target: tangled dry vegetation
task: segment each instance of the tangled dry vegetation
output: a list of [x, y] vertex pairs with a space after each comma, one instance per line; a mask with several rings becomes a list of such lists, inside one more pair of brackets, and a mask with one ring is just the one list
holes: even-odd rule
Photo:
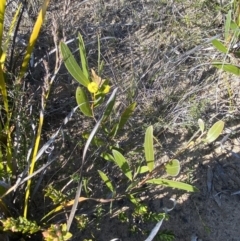
[[[170, 230], [162, 233], [158, 240], [201, 240], [205, 241], [216, 240], [239, 240], [238, 228], [240, 209], [238, 205], [238, 194], [234, 194], [240, 189], [239, 156], [239, 106], [240, 102], [239, 91], [239, 78], [217, 69], [212, 65], [212, 60], [225, 58], [211, 44], [212, 40], [223, 36], [225, 17], [230, 4], [216, 1], [204, 0], [197, 1], [185, 0], [52, 0], [47, 11], [46, 20], [34, 49], [34, 63], [29, 68], [22, 89], [21, 105], [16, 104], [19, 110], [21, 121], [19, 129], [23, 135], [20, 141], [25, 143], [20, 149], [23, 159], [35, 136], [34, 126], [38, 121], [38, 114], [41, 107], [41, 88], [47, 89], [46, 79], [54, 77], [44, 115], [44, 123], [40, 144], [44, 145], [63, 123], [64, 119], [76, 105], [75, 92], [77, 85], [62, 63], [61, 55], [55, 55], [59, 50], [58, 45], [60, 41], [65, 41], [79, 59], [78, 43], [76, 37], [79, 32], [84, 39], [89, 67], [98, 70], [98, 37], [101, 45], [101, 59], [105, 62], [101, 78], [110, 80], [112, 88], [118, 87], [115, 111], [117, 117], [132, 101], [137, 103], [136, 109], [119, 137], [114, 140], [124, 153], [133, 163], [138, 161], [139, 157], [138, 149], [141, 149], [146, 128], [152, 124], [154, 128], [154, 135], [158, 144], [156, 154], [158, 163], [169, 160], [197, 129], [198, 118], [203, 119], [209, 128], [216, 120], [224, 120], [226, 128], [224, 134], [226, 138], [221, 144], [222, 150], [217, 144], [207, 145], [193, 151], [184, 153], [179, 158], [181, 165], [181, 174], [175, 179], [195, 185], [200, 191], [192, 195], [168, 188], [156, 188], [143, 191], [140, 196], [151, 212], [160, 213], [171, 197], [178, 201], [175, 208], [170, 214], [169, 221], [163, 224], [163, 229]], [[51, 185], [56, 189], [74, 199], [83, 150], [87, 138], [85, 134], [91, 132], [95, 121], [85, 117], [77, 110], [68, 123], [62, 126], [61, 133], [42, 158], [41, 162], [47, 164], [49, 160], [58, 159], [47, 170], [34, 181], [33, 196], [31, 196], [30, 219], [37, 220], [52, 209], [50, 201], [42, 195], [42, 190]], [[88, 218], [74, 223], [71, 232], [76, 240], [110, 240], [116, 238], [123, 240], [144, 240], [155, 225], [155, 221], [149, 220], [145, 222], [140, 218], [130, 219], [132, 204], [122, 199], [109, 208], [109, 204], [100, 204], [90, 201], [79, 205], [77, 213]], [[90, 146], [89, 153], [83, 168], [85, 189], [83, 193], [90, 197], [109, 198], [104, 185], [97, 176], [97, 169], [104, 170], [107, 174], [116, 173], [113, 182], [121, 190], [121, 173], [100, 157], [102, 146], [95, 148]], [[17, 66], [41, 5], [41, 0], [25, 1], [26, 7], [19, 25], [15, 45], [15, 58], [9, 61], [10, 71], [15, 77], [19, 70]], [[10, 26], [13, 11], [18, 5], [18, 1], [8, 1], [7, 5], [6, 26]], [[69, 212], [65, 210], [65, 214], [55, 216], [51, 222], [57, 223], [66, 218]], [[16, 195], [15, 201], [19, 206], [12, 209], [21, 210], [24, 196]], [[121, 210], [126, 210], [127, 216], [118, 217]], [[32, 240], [37, 240], [38, 236], [34, 236]], [[20, 158], [18, 163], [25, 163]]]

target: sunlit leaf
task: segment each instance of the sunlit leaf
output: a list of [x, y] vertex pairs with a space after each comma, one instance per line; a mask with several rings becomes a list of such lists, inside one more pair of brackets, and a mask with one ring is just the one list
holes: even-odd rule
[[132, 180], [132, 174], [129, 166], [126, 159], [124, 157], [121, 153], [115, 150], [111, 151], [113, 152], [114, 160], [115, 162], [123, 172], [128, 179]]
[[154, 166], [154, 155], [153, 138], [153, 126], [149, 126], [146, 131], [145, 136], [144, 146], [145, 156], [147, 164], [148, 167], [150, 172], [153, 170]]
[[80, 56], [82, 68], [83, 73], [86, 78], [86, 79], [90, 79], [89, 78], [88, 63], [86, 53], [86, 51], [83, 39], [80, 33], [78, 33], [79, 46]]
[[215, 48], [221, 52], [225, 54], [229, 51], [228, 50], [219, 40], [215, 39], [211, 41], [213, 42], [212, 43]]
[[180, 170], [180, 164], [178, 160], [177, 159], [173, 159], [166, 163], [165, 168], [166, 171], [168, 175], [173, 176], [177, 176], [179, 174]]
[[38, 38], [40, 31], [44, 21], [48, 5], [50, 1], [51, 0], [44, 0], [40, 11], [38, 15], [37, 19], [34, 26], [28, 43], [26, 53], [24, 57], [20, 71], [20, 73], [18, 77], [18, 81], [22, 81], [21, 80], [24, 76], [27, 70], [28, 65], [36, 42]]
[[[0, 53], [0, 63], [2, 64], [2, 68], [3, 70], [4, 63], [6, 59], [8, 51], [8, 47], [12, 37], [14, 33], [14, 29], [17, 22], [18, 16], [20, 12], [20, 11], [22, 8], [22, 3], [19, 3], [18, 7], [11, 22], [11, 24], [8, 30], [8, 31], [4, 44], [2, 46], [2, 57]], [[1, 43], [0, 45], [1, 46]], [[0, 48], [1, 50], [1, 47]]]
[[189, 184], [188, 184], [181, 182], [165, 179], [160, 178], [158, 179], [151, 179], [146, 182], [149, 183], [159, 185], [161, 185], [173, 188], [175, 188], [191, 192], [195, 192], [199, 190], [195, 187]]
[[[58, 206], [45, 215], [41, 220], [42, 221], [51, 215], [62, 210], [64, 207], [72, 206], [74, 204], [74, 200], [72, 200], [68, 202]], [[87, 200], [90, 198], [80, 197], [78, 198], [78, 202], [82, 202]]]
[[70, 50], [67, 45], [63, 42], [60, 43], [60, 48], [63, 58], [64, 63], [68, 71], [76, 81], [77, 81], [84, 86], [87, 87], [90, 82], [90, 81], [84, 74], [82, 70], [76, 61]]
[[201, 131], [203, 133], [205, 128], [205, 124], [203, 120], [202, 119], [198, 119], [198, 124]]
[[134, 196], [130, 194], [131, 195], [127, 195], [128, 199], [135, 205], [138, 205], [139, 203], [139, 199], [134, 197]]
[[224, 122], [220, 120], [221, 121], [217, 121], [209, 130], [207, 134], [207, 136], [205, 140], [205, 142], [210, 143], [216, 140], [221, 134], [224, 128]]
[[[2, 40], [4, 27], [4, 20], [5, 12], [6, 4], [6, 0], [1, 0], [0, 3], [0, 51], [1, 51], [2, 44]], [[0, 52], [0, 57], [1, 57], [2, 52], [1, 54]]]
[[2, 72], [1, 64], [0, 67], [0, 88], [4, 104], [5, 111], [8, 113], [9, 112], [9, 108], [7, 95], [7, 91], [6, 84], [3, 71]]
[[221, 69], [232, 74], [234, 74], [238, 76], [240, 76], [240, 68], [238, 66], [230, 64], [218, 62], [213, 62], [213, 66], [214, 66], [219, 69]]
[[87, 96], [85, 92], [81, 87], [77, 87], [76, 92], [76, 98], [77, 104], [78, 104], [80, 109], [85, 116], [93, 117], [91, 116], [93, 116], [92, 111], [90, 107], [89, 100], [88, 102]]
[[148, 172], [149, 172], [149, 170], [148, 166], [141, 166], [139, 169], [138, 173], [141, 174]]
[[111, 192], [114, 192], [114, 188], [110, 180], [106, 174], [99, 170], [98, 171], [98, 172], [101, 178], [104, 182], [106, 186], [110, 189]]

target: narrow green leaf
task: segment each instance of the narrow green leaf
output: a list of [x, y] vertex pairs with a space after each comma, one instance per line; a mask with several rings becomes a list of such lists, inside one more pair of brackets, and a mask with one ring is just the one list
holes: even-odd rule
[[[6, 0], [1, 0], [0, 3], [0, 51], [1, 51], [2, 44], [2, 40], [4, 27], [4, 20], [5, 12], [6, 4]], [[2, 52], [1, 54], [0, 52], [0, 57], [1, 57]]]
[[239, 67], [235, 65], [229, 64], [218, 62], [213, 62], [213, 66], [214, 66], [219, 69], [223, 69], [223, 70], [232, 74], [234, 74], [238, 76], [240, 76], [240, 69]]
[[[0, 67], [0, 91], [2, 95], [4, 106], [6, 112], [9, 113], [9, 109], [8, 98], [7, 99], [8, 94], [7, 90], [6, 85], [4, 74], [1, 65]], [[0, 50], [1, 52], [1, 48]]]
[[128, 193], [129, 191], [130, 190], [137, 186], [139, 184], [139, 180], [135, 180], [137, 181], [132, 181], [125, 191], [125, 193]]
[[139, 203], [139, 199], [134, 197], [134, 196], [130, 194], [126, 196], [128, 197], [128, 198], [134, 205], [138, 205]]
[[81, 61], [82, 69], [84, 76], [88, 79], [90, 79], [89, 76], [88, 62], [87, 61], [86, 51], [83, 39], [80, 33], [78, 33], [79, 46], [80, 56]]
[[126, 159], [124, 157], [121, 153], [115, 150], [112, 150], [113, 155], [114, 157], [114, 161], [119, 167], [123, 172], [127, 178], [131, 180], [132, 182], [132, 174], [129, 166]]
[[203, 120], [202, 119], [198, 119], [198, 124], [201, 131], [203, 133], [205, 128], [205, 124]]
[[207, 134], [207, 136], [205, 140], [205, 142], [210, 143], [214, 141], [219, 137], [222, 132], [224, 128], [224, 122], [220, 120], [221, 121], [217, 121], [209, 130]]
[[119, 130], [123, 128], [126, 123], [131, 116], [134, 111], [136, 106], [136, 102], [133, 103], [126, 108], [122, 114], [119, 121], [113, 128], [110, 135], [113, 136], [115, 136], [118, 132]]
[[60, 43], [60, 48], [63, 58], [64, 63], [67, 69], [74, 79], [84, 86], [87, 87], [90, 82], [90, 81], [84, 74], [82, 70], [76, 61], [70, 50], [67, 45], [63, 42]]
[[191, 192], [195, 192], [199, 190], [195, 187], [189, 184], [188, 184], [181, 182], [165, 179], [160, 178], [158, 179], [151, 179], [146, 182], [148, 183], [160, 185], [166, 186], [168, 187], [175, 188]]
[[27, 70], [30, 59], [32, 55], [33, 50], [37, 40], [42, 26], [44, 21], [47, 10], [50, 0], [44, 0], [36, 21], [33, 28], [29, 41], [27, 47], [26, 51], [21, 67], [20, 72], [19, 70], [18, 82], [20, 82], [24, 76]]
[[115, 104], [116, 96], [109, 102], [109, 103], [103, 115], [103, 122], [106, 121], [106, 120], [110, 115], [112, 111], [114, 104]]
[[109, 189], [110, 189], [111, 192], [114, 192], [114, 188], [110, 180], [106, 174], [99, 170], [98, 171], [98, 172], [101, 178]]
[[114, 157], [110, 154], [105, 152], [101, 154], [101, 157], [106, 160], [109, 161], [114, 161]]
[[119, 125], [118, 129], [124, 128], [123, 127], [127, 121], [131, 116], [134, 111], [136, 106], [136, 102], [133, 103], [127, 107], [121, 116], [119, 123]]
[[235, 22], [236, 21], [231, 21], [230, 24], [230, 29], [236, 32], [237, 31], [239, 27], [238, 26]]
[[89, 100], [88, 102], [87, 96], [85, 92], [81, 87], [77, 87], [76, 92], [76, 98], [77, 104], [78, 104], [80, 109], [85, 116], [93, 117], [91, 116], [93, 116], [92, 111], [90, 107]]
[[173, 176], [177, 176], [179, 174], [180, 170], [180, 164], [178, 160], [177, 159], [173, 159], [166, 163], [165, 168], [166, 171], [168, 175]]
[[227, 15], [226, 18], [225, 27], [224, 25], [225, 30], [224, 33], [225, 41], [228, 41], [229, 34], [231, 22], [232, 11], [230, 10], [229, 10]]
[[144, 146], [146, 162], [150, 172], [154, 169], [154, 156], [153, 139], [153, 126], [149, 126], [146, 131], [145, 136]]
[[212, 43], [215, 48], [221, 52], [225, 54], [229, 51], [227, 49], [219, 40], [215, 39], [211, 41], [213, 42]]
[[141, 174], [148, 172], [149, 172], [149, 170], [148, 166], [141, 166], [138, 173]]
[[18, 5], [18, 9], [17, 9], [11, 22], [11, 24], [8, 31], [4, 44], [2, 46], [2, 57], [0, 54], [0, 60], [1, 58], [0, 62], [2, 65], [3, 68], [4, 64], [4, 63], [7, 56], [9, 43], [10, 42], [12, 37], [14, 34], [14, 29], [17, 22], [18, 16], [20, 12], [20, 11], [22, 8], [22, 3], [19, 3]]

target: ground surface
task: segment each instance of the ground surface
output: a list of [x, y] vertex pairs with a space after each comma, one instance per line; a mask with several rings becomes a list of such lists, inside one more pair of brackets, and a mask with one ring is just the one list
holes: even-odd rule
[[[117, 96], [120, 110], [135, 100], [138, 104], [137, 110], [128, 125], [128, 129], [118, 141], [123, 149], [130, 151], [143, 143], [145, 128], [152, 124], [158, 140], [162, 146], [156, 149], [159, 164], [165, 158], [171, 158], [182, 143], [186, 143], [197, 126], [197, 118], [202, 118], [209, 126], [219, 119], [224, 119], [226, 126], [223, 137], [231, 133], [220, 149], [219, 144], [201, 147], [179, 157], [182, 168], [177, 180], [187, 181], [199, 188], [199, 193], [187, 194], [179, 191], [155, 187], [146, 193], [148, 197], [146, 203], [151, 211], [160, 212], [172, 196], [177, 202], [175, 209], [171, 211], [169, 221], [164, 223], [162, 229], [172, 230], [176, 241], [200, 240], [205, 241], [236, 241], [240, 239], [239, 223], [240, 219], [240, 196], [236, 192], [240, 191], [240, 153], [239, 124], [240, 114], [239, 79], [224, 74], [212, 67], [211, 60], [223, 57], [211, 46], [209, 39], [218, 35], [222, 38], [225, 13], [220, 11], [220, 4], [216, 1], [154, 0], [130, 1], [118, 0], [66, 1], [51, 1], [45, 27], [36, 48], [37, 58], [41, 58], [53, 48], [50, 26], [53, 19], [57, 20], [60, 31], [67, 40], [76, 37], [77, 31], [81, 33], [86, 44], [90, 67], [97, 67], [97, 36], [100, 36], [102, 58], [105, 62], [103, 77], [109, 78], [113, 87], [119, 87]], [[60, 183], [61, 187], [67, 183], [69, 173], [71, 174], [80, 167], [80, 157], [84, 141], [82, 135], [86, 130], [90, 131], [93, 124], [77, 114], [64, 129], [64, 138], [59, 138], [56, 154], [59, 158], [60, 163], [51, 169], [46, 176], [46, 183]], [[57, 130], [64, 118], [76, 104], [74, 96], [76, 84], [63, 67], [53, 85], [53, 89], [46, 117], [45, 134], [46, 139]], [[73, 231], [77, 240], [90, 239], [104, 241], [118, 238], [124, 241], [144, 240], [147, 236], [140, 232], [129, 232], [132, 223], [123, 224], [114, 216], [107, 215], [97, 224], [96, 218], [85, 231]], [[101, 160], [97, 165], [88, 160], [85, 175], [92, 178], [91, 191], [93, 196], [105, 198], [104, 187], [96, 177], [98, 168], [107, 171], [107, 164]], [[91, 202], [80, 206], [79, 213], [91, 214], [96, 204]], [[33, 81], [41, 81], [41, 63], [32, 72]], [[145, 224], [138, 224], [140, 230], [147, 232], [154, 228], [155, 222]], [[128, 207], [127, 202], [114, 204], [114, 211]], [[232, 89], [232, 101], [230, 104], [227, 86]], [[72, 50], [76, 49], [77, 43], [73, 42], [70, 46]], [[43, 200], [36, 200], [37, 207]], [[92, 154], [95, 163], [99, 159]], [[103, 207], [108, 211], [108, 205]], [[60, 171], [61, 177], [57, 175]]]

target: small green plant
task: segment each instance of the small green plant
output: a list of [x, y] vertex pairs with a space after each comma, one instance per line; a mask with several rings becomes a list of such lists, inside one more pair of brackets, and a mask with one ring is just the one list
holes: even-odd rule
[[[227, 55], [228, 54], [233, 53], [235, 57], [239, 57], [238, 49], [240, 49], [238, 47], [233, 48], [235, 44], [237, 46], [238, 46], [239, 42], [238, 44], [240, 33], [240, 28], [239, 30], [240, 25], [239, 16], [239, 4], [238, 0], [234, 0], [233, 2], [232, 0], [232, 9], [228, 11], [226, 18], [225, 24], [224, 39], [224, 45], [220, 40], [214, 39], [212, 42], [213, 46], [220, 52]], [[230, 63], [226, 63], [225, 59], [223, 62], [217, 61], [213, 61], [213, 65], [218, 68], [238, 76], [240, 75], [240, 68], [236, 65]], [[233, 50], [236, 49], [236, 51]]]
[[76, 221], [77, 219], [77, 224], [79, 229], [82, 230], [86, 229], [89, 222], [89, 218], [85, 215], [78, 215], [76, 216], [75, 217]]
[[45, 196], [50, 198], [53, 202], [55, 204], [59, 204], [65, 202], [67, 197], [62, 192], [55, 189], [51, 186], [48, 186], [45, 190]]
[[51, 225], [48, 229], [42, 232], [43, 236], [45, 241], [65, 241], [69, 240], [72, 236], [67, 230], [67, 225], [65, 224], [60, 224], [62, 225], [54, 224], [56, 225]]
[[[168, 216], [164, 213], [156, 213], [150, 212], [145, 204], [141, 202], [137, 195], [141, 195], [142, 188], [146, 188], [150, 185], [160, 185], [184, 190], [190, 192], [198, 191], [197, 188], [189, 184], [169, 179], [158, 177], [164, 170], [169, 176], [169, 177], [178, 175], [180, 170], [180, 164], [176, 157], [186, 150], [188, 150], [201, 144], [207, 144], [216, 140], [222, 132], [224, 127], [224, 122], [220, 120], [215, 123], [208, 131], [205, 131], [205, 123], [200, 118], [198, 122], [199, 126], [199, 129], [193, 136], [186, 145], [177, 152], [171, 160], [165, 163], [155, 166], [153, 126], [148, 127], [145, 134], [144, 147], [144, 154], [146, 162], [146, 166], [142, 164], [135, 169], [134, 169], [120, 152], [116, 150], [112, 149], [111, 159], [116, 165], [125, 177], [126, 181], [121, 185], [125, 185], [125, 192], [119, 193], [109, 177], [103, 171], [98, 170], [99, 175], [102, 180], [111, 193], [111, 198], [107, 199], [100, 199], [85, 197], [79, 197], [77, 202], [82, 202], [88, 200], [94, 200], [101, 203], [113, 202], [125, 198], [129, 199], [134, 205], [134, 210], [131, 216], [140, 219], [144, 222], [154, 222], [166, 219]], [[49, 216], [66, 208], [73, 205], [75, 200], [70, 200], [72, 201], [63, 202], [57, 207], [45, 216], [43, 219], [45, 219]], [[97, 220], [102, 217], [104, 210], [101, 205], [97, 205], [95, 213]], [[118, 216], [121, 222], [129, 222], [129, 219], [124, 212], [120, 212]], [[132, 229], [136, 232], [138, 229], [136, 225], [132, 225]], [[146, 233], [142, 230], [141, 232]], [[141, 176], [145, 175], [145, 177]]]
[[[60, 45], [61, 51], [65, 65], [69, 72], [76, 81], [81, 85], [76, 90], [76, 100], [78, 104], [80, 109], [85, 116], [94, 117], [94, 108], [100, 105], [103, 101], [106, 95], [110, 92], [110, 87], [108, 83], [110, 81], [100, 78], [92, 68], [91, 73], [89, 72], [87, 59], [85, 47], [83, 39], [79, 33], [78, 37], [81, 63], [81, 67], [79, 66], [67, 45], [62, 41]], [[102, 65], [100, 62], [99, 65], [98, 72], [101, 73]], [[100, 52], [100, 44], [99, 46], [99, 54]], [[92, 99], [90, 101], [88, 96]]]
[[156, 240], [161, 241], [173, 241], [175, 240], [175, 236], [173, 232], [170, 230], [163, 230], [159, 232], [156, 236]]
[[5, 231], [20, 232], [24, 234], [27, 233], [32, 234], [37, 232], [41, 230], [39, 226], [37, 225], [35, 221], [30, 221], [25, 218], [20, 216], [16, 219], [12, 218], [13, 217], [8, 218], [5, 220], [1, 220], [3, 226], [3, 230]]
[[[240, 76], [240, 68], [238, 64], [236, 64], [236, 60], [238, 60], [240, 56], [239, 46], [240, 34], [240, 22], [239, 1], [235, 0], [231, 2], [231, 9], [228, 11], [224, 27], [224, 40], [222, 41], [215, 38], [212, 42], [213, 46], [221, 53], [224, 54], [224, 61], [217, 60], [213, 60], [212, 64], [217, 68], [222, 70], [233, 75]], [[228, 79], [224, 78], [225, 85], [227, 89], [228, 93], [230, 107], [232, 108], [233, 104], [233, 92], [231, 88], [231, 85]]]

